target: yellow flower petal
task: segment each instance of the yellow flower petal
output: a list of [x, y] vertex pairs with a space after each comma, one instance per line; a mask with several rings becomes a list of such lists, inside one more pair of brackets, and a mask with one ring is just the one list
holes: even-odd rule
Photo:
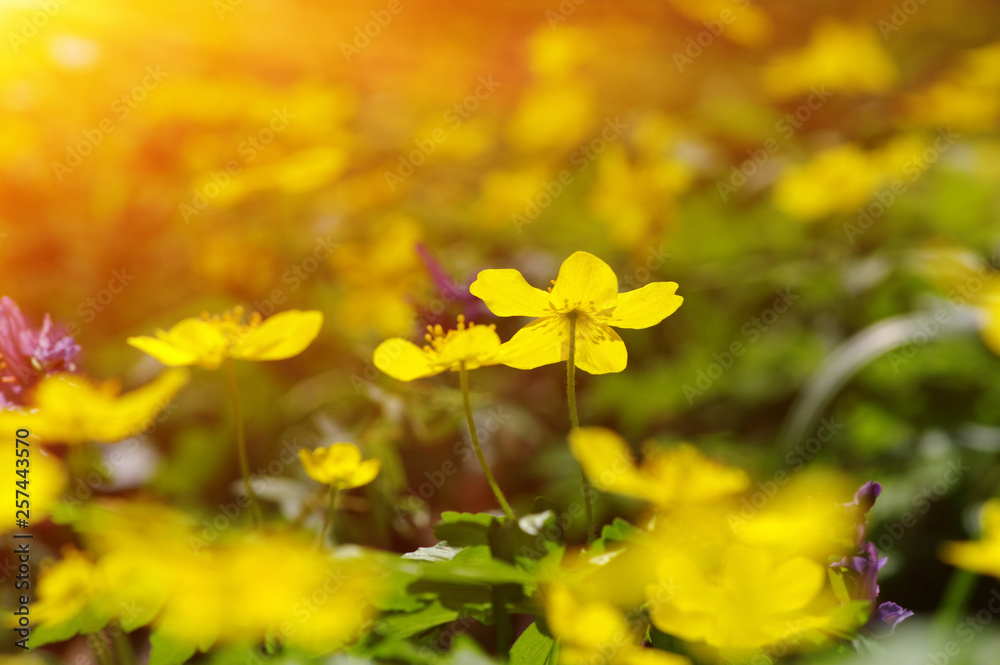
[[565, 260], [560, 268], [558, 276], [551, 292], [551, 303], [561, 311], [569, 311], [583, 305], [588, 305], [588, 310], [599, 311], [612, 311], [618, 302], [618, 280], [612, 269], [603, 261], [590, 253], [578, 251]]
[[769, 574], [765, 586], [772, 591], [765, 599], [768, 612], [776, 614], [800, 610], [816, 597], [823, 587], [827, 574], [821, 565], [804, 557], [796, 557], [780, 565]]
[[349, 489], [366, 485], [374, 480], [378, 475], [381, 469], [381, 461], [377, 459], [369, 459], [360, 463], [355, 471], [344, 480], [343, 489]]
[[655, 325], [677, 310], [683, 302], [683, 297], [675, 295], [678, 285], [674, 282], [653, 282], [633, 291], [619, 294], [618, 299], [618, 305], [608, 323], [614, 327], [635, 329], [646, 328]]
[[477, 278], [470, 287], [470, 293], [482, 300], [496, 316], [527, 316], [540, 317], [549, 313], [549, 293], [529, 285], [519, 271], [512, 269], [488, 269], [480, 272]]
[[455, 331], [443, 344], [437, 359], [438, 363], [453, 369], [459, 363], [465, 363], [466, 369], [475, 369], [484, 365], [495, 364], [494, 359], [500, 349], [501, 345], [499, 337], [492, 327], [483, 325], [477, 325], [461, 330]]
[[234, 344], [230, 354], [234, 358], [261, 361], [280, 360], [292, 357], [304, 351], [318, 336], [323, 322], [323, 314], [318, 311], [289, 310], [277, 314], [267, 319], [257, 327], [252, 329], [248, 335]]
[[522, 328], [507, 342], [501, 346], [499, 360], [502, 364], [519, 369], [531, 369], [545, 365], [564, 361], [568, 359], [569, 336], [568, 332], [569, 322], [564, 316], [537, 319]]
[[376, 347], [373, 356], [373, 361], [377, 369], [400, 381], [409, 381], [434, 375], [440, 373], [444, 369], [437, 369], [432, 366], [429, 355], [422, 349], [411, 342], [402, 338], [393, 338], [383, 342]]
[[636, 467], [633, 460], [631, 451], [623, 438], [611, 430], [597, 427], [583, 427], [571, 432], [569, 436], [570, 451], [580, 464], [587, 477], [596, 488], [602, 491], [638, 497], [644, 496]]
[[577, 323], [576, 330], [576, 356], [575, 363], [578, 368], [591, 374], [601, 374], [621, 372], [627, 367], [627, 350], [624, 343], [616, 332], [607, 325], [591, 321], [581, 316]]
[[148, 354], [167, 366], [185, 366], [196, 365], [209, 369], [217, 368], [224, 358], [227, 340], [224, 334], [216, 327], [201, 319], [189, 318], [176, 323], [169, 331], [157, 330], [155, 338], [146, 336], [128, 338], [128, 344]]

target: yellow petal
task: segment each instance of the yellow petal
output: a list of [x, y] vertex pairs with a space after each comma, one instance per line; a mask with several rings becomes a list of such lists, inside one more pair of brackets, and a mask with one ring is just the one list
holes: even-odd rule
[[638, 472], [633, 461], [632, 454], [625, 440], [616, 433], [608, 429], [595, 427], [584, 427], [571, 432], [569, 436], [570, 451], [580, 464], [585, 474], [594, 486], [602, 491], [633, 496], [642, 496], [641, 488], [638, 482]]
[[675, 295], [678, 285], [674, 282], [654, 282], [636, 290], [619, 294], [618, 299], [618, 305], [608, 323], [614, 327], [637, 329], [650, 327], [658, 323], [678, 309], [683, 301], [682, 297]]
[[576, 355], [575, 364], [578, 368], [591, 374], [599, 374], [614, 373], [623, 371], [627, 364], [627, 350], [624, 343], [615, 331], [606, 324], [600, 323], [581, 317], [577, 322], [576, 333]]
[[308, 311], [288, 310], [268, 318], [243, 339], [234, 344], [231, 353], [233, 358], [262, 361], [287, 359], [304, 351], [318, 336], [323, 322], [323, 314], [315, 310]]
[[176, 323], [169, 331], [157, 330], [155, 338], [146, 336], [128, 338], [127, 342], [167, 366], [185, 366], [196, 365], [209, 369], [217, 368], [225, 356], [227, 341], [225, 335], [216, 327], [201, 319], [189, 318]]
[[355, 472], [346, 478], [341, 486], [344, 489], [349, 489], [366, 485], [374, 480], [378, 475], [381, 469], [381, 461], [377, 459], [369, 459], [360, 463]]
[[91, 431], [93, 440], [108, 443], [119, 441], [139, 434], [151, 428], [155, 423], [154, 418], [169, 404], [180, 389], [189, 381], [190, 375], [189, 371], [182, 369], [171, 369], [163, 372], [155, 379], [147, 384], [111, 401], [101, 413], [94, 413], [95, 424]]
[[816, 597], [823, 587], [826, 577], [825, 569], [819, 564], [804, 557], [797, 557], [780, 565], [768, 575], [765, 587], [770, 591], [764, 600], [768, 611], [775, 614], [790, 612], [801, 609]]
[[586, 304], [596, 311], [612, 311], [618, 302], [618, 280], [612, 269], [603, 261], [590, 253], [580, 251], [573, 254], [562, 263], [549, 300], [553, 306], [565, 312], [567, 307], [571, 309]]
[[503, 364], [519, 369], [531, 369], [545, 365], [565, 361], [568, 357], [569, 340], [568, 321], [564, 316], [551, 316], [534, 320], [522, 328], [507, 342], [502, 345], [497, 359]]
[[402, 381], [409, 381], [437, 374], [445, 370], [432, 367], [429, 354], [411, 342], [401, 338], [394, 338], [382, 342], [375, 350], [373, 356], [373, 362], [378, 369], [395, 379]]
[[491, 327], [483, 325], [476, 325], [463, 330], [453, 331], [451, 336], [438, 355], [437, 362], [442, 365], [454, 369], [458, 363], [465, 363], [466, 369], [474, 369], [482, 366], [496, 364], [495, 358], [500, 349], [501, 344], [499, 337]]
[[470, 293], [482, 300], [496, 316], [526, 316], [541, 317], [548, 312], [549, 294], [545, 291], [530, 286], [518, 270], [512, 269], [488, 269], [480, 272], [477, 278], [470, 287]]

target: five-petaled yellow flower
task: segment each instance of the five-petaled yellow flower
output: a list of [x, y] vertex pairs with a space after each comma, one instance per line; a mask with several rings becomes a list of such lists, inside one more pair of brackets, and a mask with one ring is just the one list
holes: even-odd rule
[[482, 271], [470, 288], [471, 293], [484, 301], [489, 309], [498, 316], [532, 316], [537, 318], [519, 331], [504, 346], [502, 363], [520, 369], [528, 369], [568, 360], [571, 324], [575, 324], [575, 366], [586, 372], [600, 374], [623, 371], [627, 363], [627, 348], [612, 326], [623, 328], [645, 328], [655, 325], [678, 309], [683, 299], [675, 293], [678, 285], [673, 282], [655, 282], [633, 291], [619, 294], [617, 278], [611, 268], [599, 258], [586, 252], [576, 252], [564, 261], [549, 292], [532, 287], [516, 269], [491, 269]]
[[471, 322], [466, 324], [464, 316], [459, 315], [456, 329], [445, 332], [440, 325], [427, 327], [426, 344], [422, 348], [403, 338], [394, 338], [382, 342], [374, 351], [374, 362], [377, 368], [397, 380], [409, 381], [434, 375], [448, 371], [458, 371], [464, 366], [466, 370], [500, 363], [501, 343], [493, 325], [477, 325]]
[[5, 428], [25, 428], [47, 443], [79, 444], [91, 442], [112, 443], [134, 436], [149, 428], [157, 417], [189, 379], [189, 371], [181, 369], [171, 369], [163, 372], [153, 381], [124, 395], [119, 395], [120, 387], [114, 380], [97, 385], [76, 374], [55, 374], [44, 378], [35, 389], [33, 403], [30, 407], [0, 411], [0, 424], [10, 423]]
[[188, 366], [195, 365], [208, 369], [216, 369], [226, 358], [260, 361], [285, 359], [297, 355], [306, 349], [318, 335], [323, 322], [323, 314], [318, 311], [289, 310], [263, 320], [258, 312], [253, 312], [247, 323], [243, 323], [243, 308], [238, 307], [215, 317], [207, 316], [186, 318], [171, 327], [169, 331], [157, 330], [154, 337], [144, 336], [127, 338], [128, 343], [169, 366]]
[[361, 451], [354, 444], [342, 442], [314, 449], [300, 449], [298, 455], [308, 476], [321, 483], [329, 485], [339, 490], [350, 489], [368, 484], [377, 476], [381, 468], [381, 460], [373, 459], [363, 460]]

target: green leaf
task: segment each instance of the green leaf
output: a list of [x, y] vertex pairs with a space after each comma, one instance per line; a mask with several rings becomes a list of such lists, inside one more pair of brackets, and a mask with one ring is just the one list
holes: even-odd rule
[[439, 540], [446, 541], [460, 547], [483, 545], [487, 544], [487, 535], [489, 527], [497, 518], [489, 513], [463, 513], [448, 511], [442, 513], [440, 523], [435, 526], [434, 533]]
[[30, 644], [32, 648], [65, 641], [79, 634], [93, 634], [103, 629], [110, 621], [112, 617], [97, 615], [91, 608], [87, 608], [69, 621], [57, 625], [41, 624], [32, 629], [30, 637]]
[[556, 643], [554, 639], [541, 633], [536, 623], [532, 623], [520, 636], [514, 644], [510, 652], [510, 665], [541, 665], [547, 662], [553, 651]]
[[425, 547], [419, 548], [413, 552], [403, 554], [402, 558], [412, 560], [434, 562], [452, 560], [461, 548], [452, 547], [446, 542], [441, 542], [432, 547]]
[[196, 646], [178, 641], [171, 637], [164, 635], [162, 631], [154, 631], [150, 637], [151, 651], [148, 665], [180, 665], [193, 657], [196, 651]]
[[530, 584], [534, 582], [533, 576], [509, 564], [496, 560], [491, 556], [489, 548], [485, 545], [460, 549], [450, 560], [421, 561], [411, 564], [414, 568], [405, 570], [424, 580], [453, 583], [476, 584]]
[[389, 640], [406, 638], [446, 623], [456, 620], [459, 616], [459, 612], [445, 607], [438, 601], [434, 601], [422, 609], [415, 612], [385, 616], [377, 622], [375, 631]]

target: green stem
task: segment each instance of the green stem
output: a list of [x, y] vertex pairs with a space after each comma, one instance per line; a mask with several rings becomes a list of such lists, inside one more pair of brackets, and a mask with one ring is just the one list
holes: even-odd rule
[[112, 638], [117, 656], [118, 662], [122, 665], [135, 665], [136, 661], [134, 651], [131, 643], [127, 635], [121, 625], [116, 623], [112, 629]]
[[243, 422], [241, 412], [238, 389], [234, 366], [232, 359], [226, 359], [226, 367], [234, 424], [236, 432], [238, 456], [242, 475], [245, 487], [254, 517], [256, 526], [261, 526], [262, 522], [261, 512], [250, 479], [250, 473]]
[[493, 492], [508, 518], [515, 521], [516, 517], [494, 477], [488, 465], [479, 441], [472, 412], [469, 390], [468, 372], [463, 361], [459, 368], [461, 389], [463, 396], [464, 408], [471, 439], [478, 459], [487, 480]]
[[[338, 486], [331, 485], [328, 491], [326, 501], [322, 525], [318, 535], [317, 544], [317, 548], [322, 548], [327, 534], [335, 524], [335, 518], [336, 506], [340, 491]], [[334, 533], [332, 537], [333, 544], [336, 544], [336, 537]]]
[[[577, 318], [576, 313], [569, 314], [570, 328], [569, 354], [567, 361], [567, 399], [571, 423], [573, 430], [579, 429], [579, 422], [576, 401], [575, 376], [576, 339], [576, 328]], [[593, 491], [590, 482], [585, 473], [581, 469], [582, 485], [582, 491], [585, 507], [588, 544], [596, 539], [592, 500]]]
[[105, 631], [101, 630], [97, 632], [89, 635], [88, 644], [93, 652], [97, 661], [101, 665], [114, 665], [114, 658], [104, 632]]
[[935, 616], [932, 625], [933, 633], [941, 643], [954, 629], [959, 622], [970, 597], [974, 591], [979, 578], [977, 574], [966, 570], [955, 570], [947, 584], [941, 606]]

